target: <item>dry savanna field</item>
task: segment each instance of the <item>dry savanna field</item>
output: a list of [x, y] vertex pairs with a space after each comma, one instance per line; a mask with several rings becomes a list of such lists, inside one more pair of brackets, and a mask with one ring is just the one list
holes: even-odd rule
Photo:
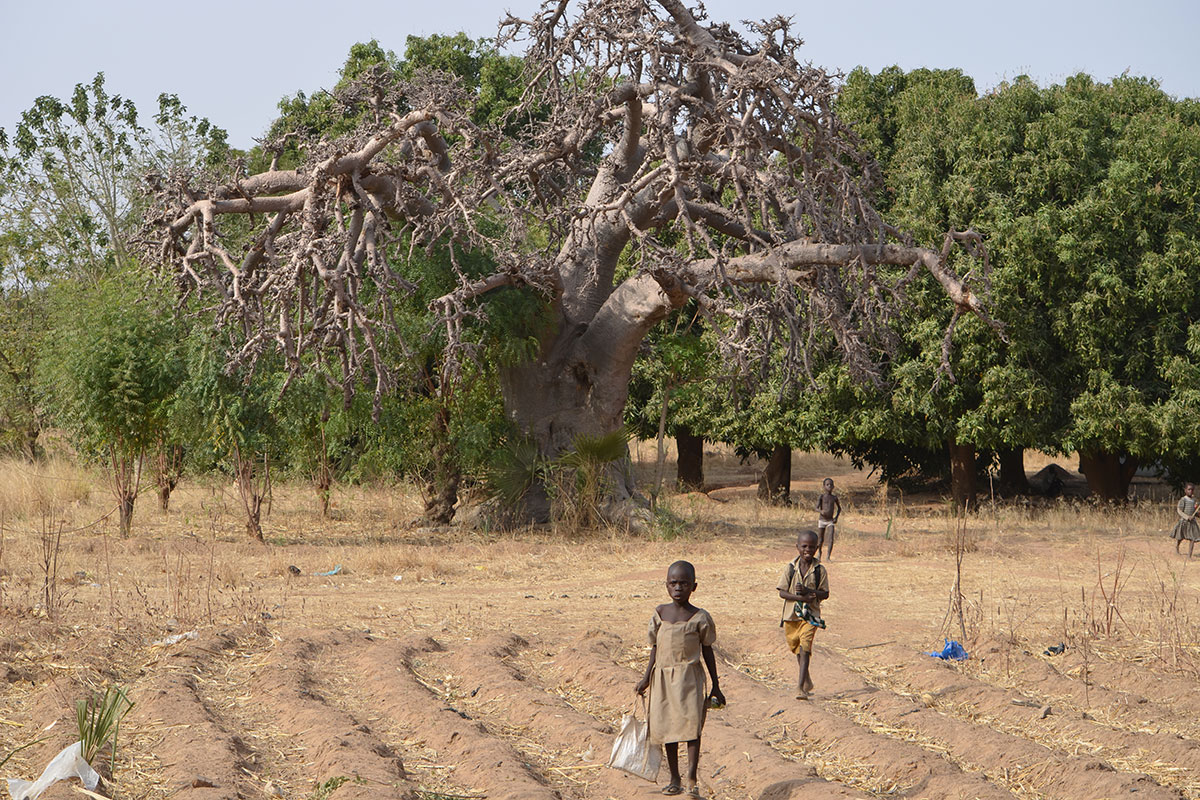
[[[715, 490], [663, 499], [677, 520], [650, 534], [552, 529], [505, 533], [411, 527], [422, 500], [412, 487], [351, 487], [338, 492], [332, 519], [322, 519], [306, 486], [277, 487], [261, 545], [244, 537], [235, 491], [217, 479], [180, 485], [166, 514], [147, 493], [135, 511], [133, 535], [120, 539], [101, 477], [61, 463], [0, 468], [0, 759], [29, 741], [0, 768], [0, 776], [32, 779], [75, 735], [74, 706], [81, 697], [119, 684], [136, 704], [119, 729], [114, 770], [99, 791], [122, 799], [351, 798], [587, 800], [653, 797], [661, 787], [603, 766], [648, 654], [645, 627], [654, 605], [667, 600], [663, 584], [666, 564], [681, 557], [696, 563], [699, 587], [692, 600], [712, 613], [718, 625], [718, 668], [729, 705], [709, 716], [702, 745], [701, 790], [719, 800], [806, 798], [1200, 798], [1200, 563], [1176, 556], [1169, 538], [1174, 503], [1162, 487], [1139, 485], [1144, 501], [1110, 512], [1072, 501], [991, 506], [959, 523], [939, 499], [885, 493], [866, 475], [828, 456], [797, 455], [793, 469], [794, 508], [767, 508], [754, 501], [753, 466], [710, 453], [705, 468]], [[795, 661], [782, 644], [775, 584], [826, 475], [835, 478], [845, 511], [829, 573], [832, 591], [813, 659], [816, 693], [810, 702], [794, 700]], [[970, 659], [948, 664], [925, 655], [947, 637], [964, 640]], [[63, 783], [42, 797], [82, 798], [78, 787]], [[647, 480], [654, 470], [649, 446], [637, 449]]]

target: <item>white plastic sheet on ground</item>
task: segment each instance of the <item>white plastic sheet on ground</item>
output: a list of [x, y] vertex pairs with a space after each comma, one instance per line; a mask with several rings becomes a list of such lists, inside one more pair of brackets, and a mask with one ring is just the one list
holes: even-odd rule
[[32, 783], [21, 779], [8, 778], [8, 789], [12, 800], [37, 800], [44, 791], [52, 784], [62, 780], [78, 777], [86, 790], [94, 790], [98, 784], [100, 777], [84, 759], [82, 755], [82, 742], [76, 742], [59, 752], [48, 764], [39, 778]]

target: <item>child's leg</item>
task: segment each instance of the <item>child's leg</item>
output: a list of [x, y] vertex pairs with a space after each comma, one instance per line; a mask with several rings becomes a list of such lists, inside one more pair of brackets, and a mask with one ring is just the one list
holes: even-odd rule
[[797, 699], [807, 699], [808, 695], [808, 691], [807, 686], [811, 685], [809, 674], [810, 653], [802, 649], [796, 654], [798, 663]]
[[674, 787], [679, 788], [681, 784], [678, 755], [678, 742], [671, 742], [664, 744], [664, 748], [669, 772], [669, 783], [667, 788]]
[[697, 786], [697, 774], [700, 744], [700, 737], [687, 743], [688, 767], [688, 772], [686, 786], [692, 788]]
[[835, 534], [835, 525], [828, 525], [826, 528], [827, 541], [828, 543], [827, 560], [831, 560]]
[[825, 539], [825, 534], [826, 530], [825, 526], [818, 524], [818, 539], [815, 554], [818, 559], [819, 559]]

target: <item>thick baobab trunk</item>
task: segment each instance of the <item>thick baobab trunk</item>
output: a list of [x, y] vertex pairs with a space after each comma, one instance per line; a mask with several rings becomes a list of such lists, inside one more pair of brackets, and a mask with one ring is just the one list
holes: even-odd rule
[[968, 510], [974, 510], [977, 506], [975, 450], [973, 445], [963, 444], [950, 440], [948, 444], [951, 466], [951, 495], [956, 506]]
[[758, 499], [773, 505], [790, 506], [791, 459], [792, 450], [789, 446], [777, 445], [772, 452], [758, 486]]
[[[534, 440], [543, 459], [549, 461], [574, 448], [580, 436], [601, 437], [621, 429], [633, 364], [646, 324], [607, 320], [602, 310], [589, 326], [565, 326], [558, 334], [544, 338], [541, 355], [532, 362], [505, 370], [501, 378], [507, 414], [519, 429]], [[601, 516], [611, 521], [633, 522], [635, 511], [649, 505], [637, 491], [628, 457], [608, 467]], [[549, 522], [551, 508], [545, 485], [535, 484], [527, 494], [522, 516], [533, 522]]]
[[1101, 451], [1088, 453], [1080, 452], [1079, 457], [1079, 470], [1086, 478], [1090, 492], [1105, 502], [1124, 502], [1128, 500], [1129, 487], [1138, 466], [1138, 459], [1131, 455]]
[[1023, 448], [1014, 448], [997, 451], [997, 455], [999, 466], [999, 489], [1001, 493], [1010, 496], [1031, 494], [1031, 489], [1023, 465]]
[[684, 490], [701, 490], [703, 486], [703, 438], [693, 435], [689, 427], [684, 426], [677, 429], [676, 437], [677, 449], [677, 481], [680, 488]]

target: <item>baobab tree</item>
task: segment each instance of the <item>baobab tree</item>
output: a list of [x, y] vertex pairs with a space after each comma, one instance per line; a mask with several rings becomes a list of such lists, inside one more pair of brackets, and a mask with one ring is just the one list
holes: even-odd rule
[[[978, 236], [951, 231], [940, 249], [917, 247], [876, 213], [877, 168], [831, 110], [837, 88], [832, 76], [803, 62], [788, 20], [777, 18], [752, 26], [748, 37], [723, 24], [706, 24], [702, 8], [689, 9], [679, 0], [622, 0], [574, 4], [554, 0], [529, 20], [508, 17], [501, 25], [502, 40], [525, 46], [526, 80], [523, 100], [496, 129], [481, 129], [469, 121], [472, 98], [448, 77], [424, 72], [408, 83], [365, 80], [345, 100], [371, 110], [363, 124], [337, 141], [306, 142], [305, 165], [207, 183], [189, 175], [162, 176], [156, 218], [162, 228], [159, 255], [174, 265], [182, 285], [216, 293], [225, 319], [240, 319], [245, 336], [234, 360], [251, 359], [264, 347], [277, 346], [296, 370], [307, 350], [337, 357], [348, 386], [370, 374], [377, 394], [388, 390], [398, 365], [385, 363], [381, 343], [392, 328], [390, 299], [407, 285], [395, 266], [413, 246], [484, 249], [497, 266], [493, 274], [471, 280], [459, 272], [456, 288], [431, 304], [446, 334], [442, 384], [449, 386], [466, 351], [463, 327], [486, 310], [485, 295], [503, 287], [526, 287], [543, 296], [549, 316], [533, 359], [505, 370], [502, 381], [507, 413], [548, 458], [570, 449], [578, 437], [604, 435], [620, 427], [633, 361], [649, 329], [692, 299], [721, 337], [728, 365], [750, 373], [769, 357], [790, 381], [804, 380], [807, 349], [817, 340], [834, 343], [856, 376], [878, 380], [878, 357], [890, 343], [888, 321], [905, 285], [925, 271], [940, 283], [957, 312], [983, 313], [979, 295], [950, 266], [956, 241], [977, 253]], [[617, 504], [635, 494], [627, 472], [615, 469], [610, 491]], [[239, 244], [227, 219], [256, 219], [254, 236]]]

